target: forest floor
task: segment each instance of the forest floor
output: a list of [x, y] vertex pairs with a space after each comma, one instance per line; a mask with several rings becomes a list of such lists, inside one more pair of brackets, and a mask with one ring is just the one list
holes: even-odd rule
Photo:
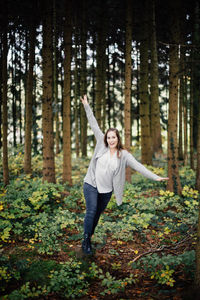
[[[83, 222], [85, 211], [85, 204], [82, 189], [82, 182], [88, 163], [82, 159], [81, 163], [85, 168], [80, 171], [80, 164], [79, 160], [73, 167], [73, 187], [64, 186], [60, 183], [54, 184], [43, 183], [38, 172], [39, 168], [35, 162], [35, 173], [32, 177], [21, 174], [14, 174], [11, 184], [7, 188], [1, 187], [0, 204], [1, 247], [0, 252], [0, 300], [42, 299], [46, 300], [73, 299], [88, 300], [92, 299], [103, 300], [111, 300], [136, 299], [149, 300], [156, 299], [163, 300], [168, 299], [199, 300], [200, 296], [193, 293], [193, 286], [195, 264], [196, 225], [198, 216], [198, 209], [199, 193], [194, 189], [195, 175], [193, 171], [184, 167], [180, 170], [183, 192], [181, 196], [166, 191], [165, 183], [153, 182], [135, 173], [132, 178], [132, 184], [127, 184], [124, 193], [124, 203], [118, 207], [113, 196], [105, 212], [102, 216], [92, 239], [94, 253], [90, 256], [82, 255], [81, 244], [83, 233]], [[161, 168], [151, 168], [157, 174], [164, 175], [165, 170]]]

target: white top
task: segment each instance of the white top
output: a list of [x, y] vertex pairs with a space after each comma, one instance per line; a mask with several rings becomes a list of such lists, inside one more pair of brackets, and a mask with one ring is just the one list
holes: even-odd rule
[[118, 163], [117, 152], [117, 150], [111, 157], [110, 150], [109, 150], [97, 159], [96, 169], [95, 173], [97, 189], [99, 193], [108, 193], [112, 191], [113, 189], [113, 180], [114, 172], [116, 171]]

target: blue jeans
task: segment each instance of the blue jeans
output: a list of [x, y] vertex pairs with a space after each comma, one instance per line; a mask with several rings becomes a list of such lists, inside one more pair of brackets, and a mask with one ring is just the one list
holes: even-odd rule
[[86, 202], [86, 213], [84, 221], [84, 233], [91, 235], [93, 234], [96, 226], [97, 226], [100, 216], [103, 212], [107, 206], [107, 205], [110, 200], [112, 193], [113, 192], [105, 193], [99, 193], [97, 189], [89, 184], [88, 183], [84, 183], [83, 189]]

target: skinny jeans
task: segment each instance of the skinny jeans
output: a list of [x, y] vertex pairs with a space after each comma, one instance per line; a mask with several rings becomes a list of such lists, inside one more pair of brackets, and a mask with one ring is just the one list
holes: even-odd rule
[[99, 193], [97, 189], [91, 185], [85, 182], [83, 186], [83, 190], [86, 203], [86, 212], [84, 220], [84, 233], [86, 234], [93, 235], [95, 229], [98, 223], [100, 216], [106, 208], [109, 202], [112, 195], [112, 191], [108, 193]]

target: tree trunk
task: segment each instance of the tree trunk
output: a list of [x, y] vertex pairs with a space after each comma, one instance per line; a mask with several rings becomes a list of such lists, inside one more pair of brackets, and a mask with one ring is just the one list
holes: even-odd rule
[[[2, 103], [3, 105], [2, 96], [2, 71], [0, 71], [0, 150], [2, 147], [2, 135], [3, 129], [2, 124], [3, 126], [2, 121]], [[0, 39], [1, 44], [0, 49], [0, 70], [2, 70], [2, 36], [1, 34]]]
[[33, 95], [33, 70], [35, 58], [35, 45], [36, 29], [34, 23], [31, 24], [30, 33], [29, 60], [28, 76], [27, 81], [27, 91], [25, 99], [25, 103], [26, 115], [25, 122], [26, 120], [25, 127], [25, 143], [24, 162], [24, 170], [26, 174], [31, 173], [31, 155], [32, 143], [31, 139], [32, 127], [32, 115]]
[[152, 165], [152, 148], [150, 132], [150, 116], [149, 105], [148, 82], [148, 25], [147, 4], [147, 0], [145, 0], [143, 10], [143, 18], [141, 18], [141, 32], [140, 55], [140, 109], [141, 131], [141, 158], [143, 164]]
[[154, 154], [158, 153], [159, 154], [163, 152], [162, 149], [161, 124], [160, 126], [160, 112], [159, 97], [158, 76], [158, 63], [157, 50], [156, 33], [155, 12], [155, 0], [151, 0], [151, 27], [152, 29], [150, 37], [151, 55], [151, 84], [150, 88], [151, 96], [151, 132], [152, 142], [153, 152]]
[[188, 162], [188, 102], [187, 98], [188, 90], [187, 92], [188, 86], [188, 82], [186, 77], [184, 80], [184, 103], [183, 109], [184, 125], [184, 165], [187, 166]]
[[97, 27], [97, 54], [96, 65], [97, 63], [96, 70], [96, 89], [95, 93], [96, 97], [95, 102], [96, 106], [95, 113], [96, 119], [100, 127], [104, 132], [105, 128], [105, 76], [105, 70], [106, 54], [105, 56], [106, 47], [105, 16], [106, 13], [104, 7], [104, 3], [102, 2], [99, 4], [101, 5], [100, 9], [98, 22]]
[[42, 119], [43, 141], [43, 180], [50, 182], [55, 182], [55, 172], [54, 149], [53, 126], [52, 99], [52, 92], [53, 78], [52, 61], [53, 57], [52, 56], [52, 8], [50, 4], [45, 0], [45, 13], [43, 16], [43, 53], [42, 51], [43, 57], [43, 88], [42, 111]]
[[193, 118], [193, 99], [194, 101], [193, 97], [194, 93], [193, 92], [193, 66], [191, 69], [191, 74], [190, 78], [191, 76], [190, 85], [190, 165], [191, 169], [195, 170], [194, 169], [194, 151], [193, 134], [193, 123], [194, 125]]
[[181, 194], [181, 187], [179, 174], [178, 157], [177, 132], [177, 126], [178, 104], [178, 83], [179, 61], [178, 53], [179, 31], [179, 25], [178, 20], [176, 14], [178, 7], [175, 2], [171, 0], [171, 25], [170, 30], [172, 40], [170, 41], [169, 56], [169, 102], [168, 125], [168, 172], [169, 180], [167, 186], [168, 190], [172, 191], [177, 194]]
[[66, 182], [71, 185], [72, 184], [71, 171], [71, 55], [72, 35], [71, 12], [72, 14], [71, 7], [71, 0], [66, 0], [66, 14], [64, 32], [64, 50], [65, 54], [64, 67], [64, 83], [63, 106], [63, 182]]
[[[180, 79], [179, 99], [179, 131], [179, 135], [178, 152], [178, 156], [179, 160], [183, 160], [183, 105], [184, 89], [184, 85], [183, 74], [181, 74]], [[180, 57], [180, 61], [181, 60], [184, 58]], [[182, 61], [181, 64], [182, 66]], [[181, 55], [182, 57], [182, 54]]]
[[[125, 122], [124, 120], [125, 128], [125, 148], [129, 151], [130, 151], [131, 143], [131, 76], [132, 62], [131, 58], [132, 42], [132, 2], [131, 0], [127, 0], [126, 3], [126, 37], [125, 58], [125, 92], [124, 90], [125, 98], [124, 114]], [[126, 173], [126, 180], [131, 183], [131, 168], [127, 168]]]
[[[80, 91], [82, 97], [87, 91], [87, 81], [86, 62], [87, 58], [86, 51], [86, 41], [87, 37], [86, 28], [86, 0], [82, 0], [82, 25], [81, 30], [82, 28], [81, 37], [81, 82]], [[87, 156], [87, 120], [83, 105], [81, 107], [81, 148], [82, 156], [85, 157]]]
[[[79, 79], [78, 62], [78, 52], [79, 54], [78, 47], [78, 35], [76, 30], [75, 35], [75, 55], [74, 53], [75, 58], [75, 62], [74, 79], [74, 85], [75, 83], [74, 91], [75, 105], [74, 109], [75, 125], [75, 141], [76, 157], [79, 157], [80, 148], [79, 139], [79, 104], [78, 100], [79, 96]], [[77, 22], [76, 23], [77, 25]]]
[[38, 153], [38, 142], [37, 135], [38, 131], [37, 128], [38, 130], [37, 119], [37, 108], [36, 93], [37, 79], [36, 74], [33, 79], [33, 114], [32, 119], [33, 117], [33, 124], [32, 122], [33, 128], [33, 149], [34, 155], [37, 155]]
[[59, 112], [58, 93], [58, 82], [57, 77], [58, 79], [57, 60], [57, 45], [58, 41], [57, 34], [57, 24], [56, 5], [56, 0], [53, 0], [53, 99], [55, 110], [54, 116], [55, 130], [55, 151], [56, 155], [59, 154], [60, 150], [59, 143], [60, 139], [59, 128]]
[[[12, 45], [11, 63], [12, 64], [11, 69], [11, 75], [12, 81], [11, 85], [12, 103], [12, 116], [13, 134], [13, 146], [15, 147], [17, 146], [16, 135], [16, 128], [17, 128], [16, 124], [17, 120], [16, 113], [16, 62], [15, 64], [16, 53], [14, 53], [14, 45]], [[15, 31], [14, 34], [15, 36]]]
[[3, 33], [2, 44], [3, 48], [2, 55], [2, 92], [3, 112], [3, 176], [4, 184], [7, 185], [9, 184], [9, 178], [8, 159], [7, 136], [8, 130], [7, 110], [7, 55], [8, 51], [7, 40], [7, 28], [5, 28]]

